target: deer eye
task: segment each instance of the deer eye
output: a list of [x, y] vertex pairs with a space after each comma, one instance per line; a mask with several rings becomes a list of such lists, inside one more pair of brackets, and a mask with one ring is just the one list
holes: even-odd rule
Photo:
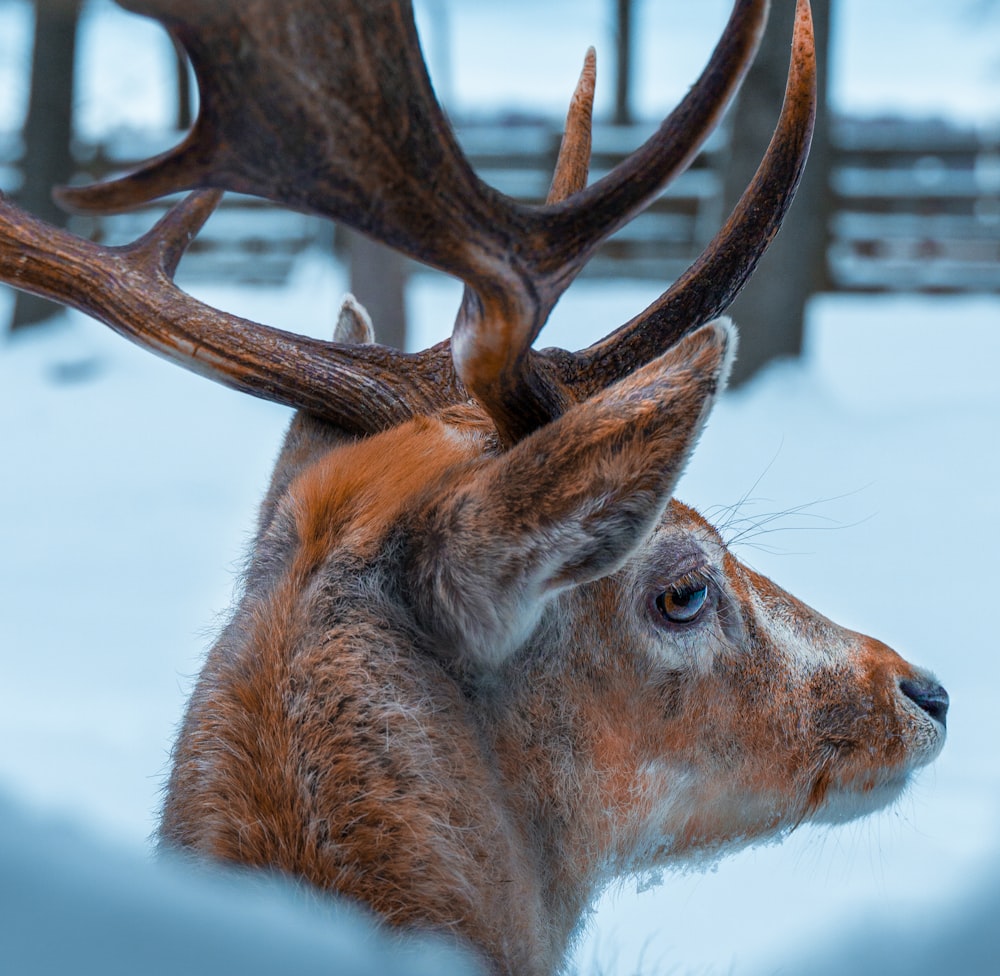
[[697, 618], [707, 603], [708, 597], [708, 583], [699, 576], [682, 580], [660, 593], [655, 599], [655, 605], [661, 616], [674, 623], [689, 623]]

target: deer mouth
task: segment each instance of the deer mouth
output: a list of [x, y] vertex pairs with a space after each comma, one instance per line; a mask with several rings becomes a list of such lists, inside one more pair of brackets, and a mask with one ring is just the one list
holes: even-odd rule
[[870, 749], [859, 749], [860, 742], [831, 739], [825, 743], [829, 756], [828, 762], [814, 780], [808, 803], [808, 819], [818, 823], [831, 824], [843, 823], [887, 807], [902, 795], [917, 770], [933, 761], [942, 749], [946, 738], [945, 722], [948, 705], [948, 694], [932, 677], [917, 671], [916, 676], [897, 680], [897, 697], [900, 726], [895, 734], [885, 730], [887, 751], [881, 755]]

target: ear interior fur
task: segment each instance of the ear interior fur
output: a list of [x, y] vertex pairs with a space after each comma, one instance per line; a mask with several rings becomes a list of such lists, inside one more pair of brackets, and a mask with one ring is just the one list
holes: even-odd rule
[[616, 572], [646, 539], [661, 516], [728, 371], [735, 332], [726, 319], [699, 328], [653, 362], [586, 401], [484, 465], [431, 506], [422, 518], [424, 544], [418, 543], [411, 591], [418, 603], [418, 614], [442, 654], [474, 668], [495, 665], [515, 650], [533, 630], [548, 599], [565, 588]]
[[739, 348], [739, 335], [737, 327], [728, 316], [722, 316], [712, 321], [709, 325], [725, 332], [726, 336], [726, 352], [719, 371], [718, 388], [715, 395], [716, 400], [727, 387], [731, 376], [732, 369], [737, 357]]
[[343, 298], [333, 336], [334, 341], [345, 344], [370, 344], [375, 342], [375, 336], [374, 327], [369, 314], [365, 307], [350, 293], [346, 293]]

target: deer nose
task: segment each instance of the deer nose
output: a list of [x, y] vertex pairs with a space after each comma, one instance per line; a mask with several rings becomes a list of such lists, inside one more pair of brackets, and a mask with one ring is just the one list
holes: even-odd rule
[[899, 682], [900, 691], [929, 715], [943, 726], [946, 726], [946, 717], [949, 705], [949, 697], [947, 692], [941, 685], [929, 678], [918, 677], [914, 679], [905, 679]]

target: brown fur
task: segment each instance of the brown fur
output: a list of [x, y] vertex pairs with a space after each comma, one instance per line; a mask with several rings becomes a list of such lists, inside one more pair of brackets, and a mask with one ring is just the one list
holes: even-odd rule
[[[176, 747], [161, 830], [164, 843], [217, 859], [279, 871], [366, 904], [389, 924], [446, 933], [474, 948], [496, 973], [550, 973], [557, 968], [588, 904], [610, 877], [714, 855], [789, 830], [808, 817], [847, 818], [888, 801], [941, 746], [942, 729], [898, 691], [900, 679], [920, 674], [879, 643], [842, 630], [734, 559], [710, 524], [669, 496], [724, 369], [726, 330], [697, 332], [671, 353], [501, 454], [489, 420], [472, 404], [414, 420], [362, 441], [345, 441], [316, 420], [297, 417], [276, 468], [241, 602], [203, 669]], [[690, 625], [670, 624], [655, 612], [655, 595], [694, 572], [711, 581], [711, 605]]]

